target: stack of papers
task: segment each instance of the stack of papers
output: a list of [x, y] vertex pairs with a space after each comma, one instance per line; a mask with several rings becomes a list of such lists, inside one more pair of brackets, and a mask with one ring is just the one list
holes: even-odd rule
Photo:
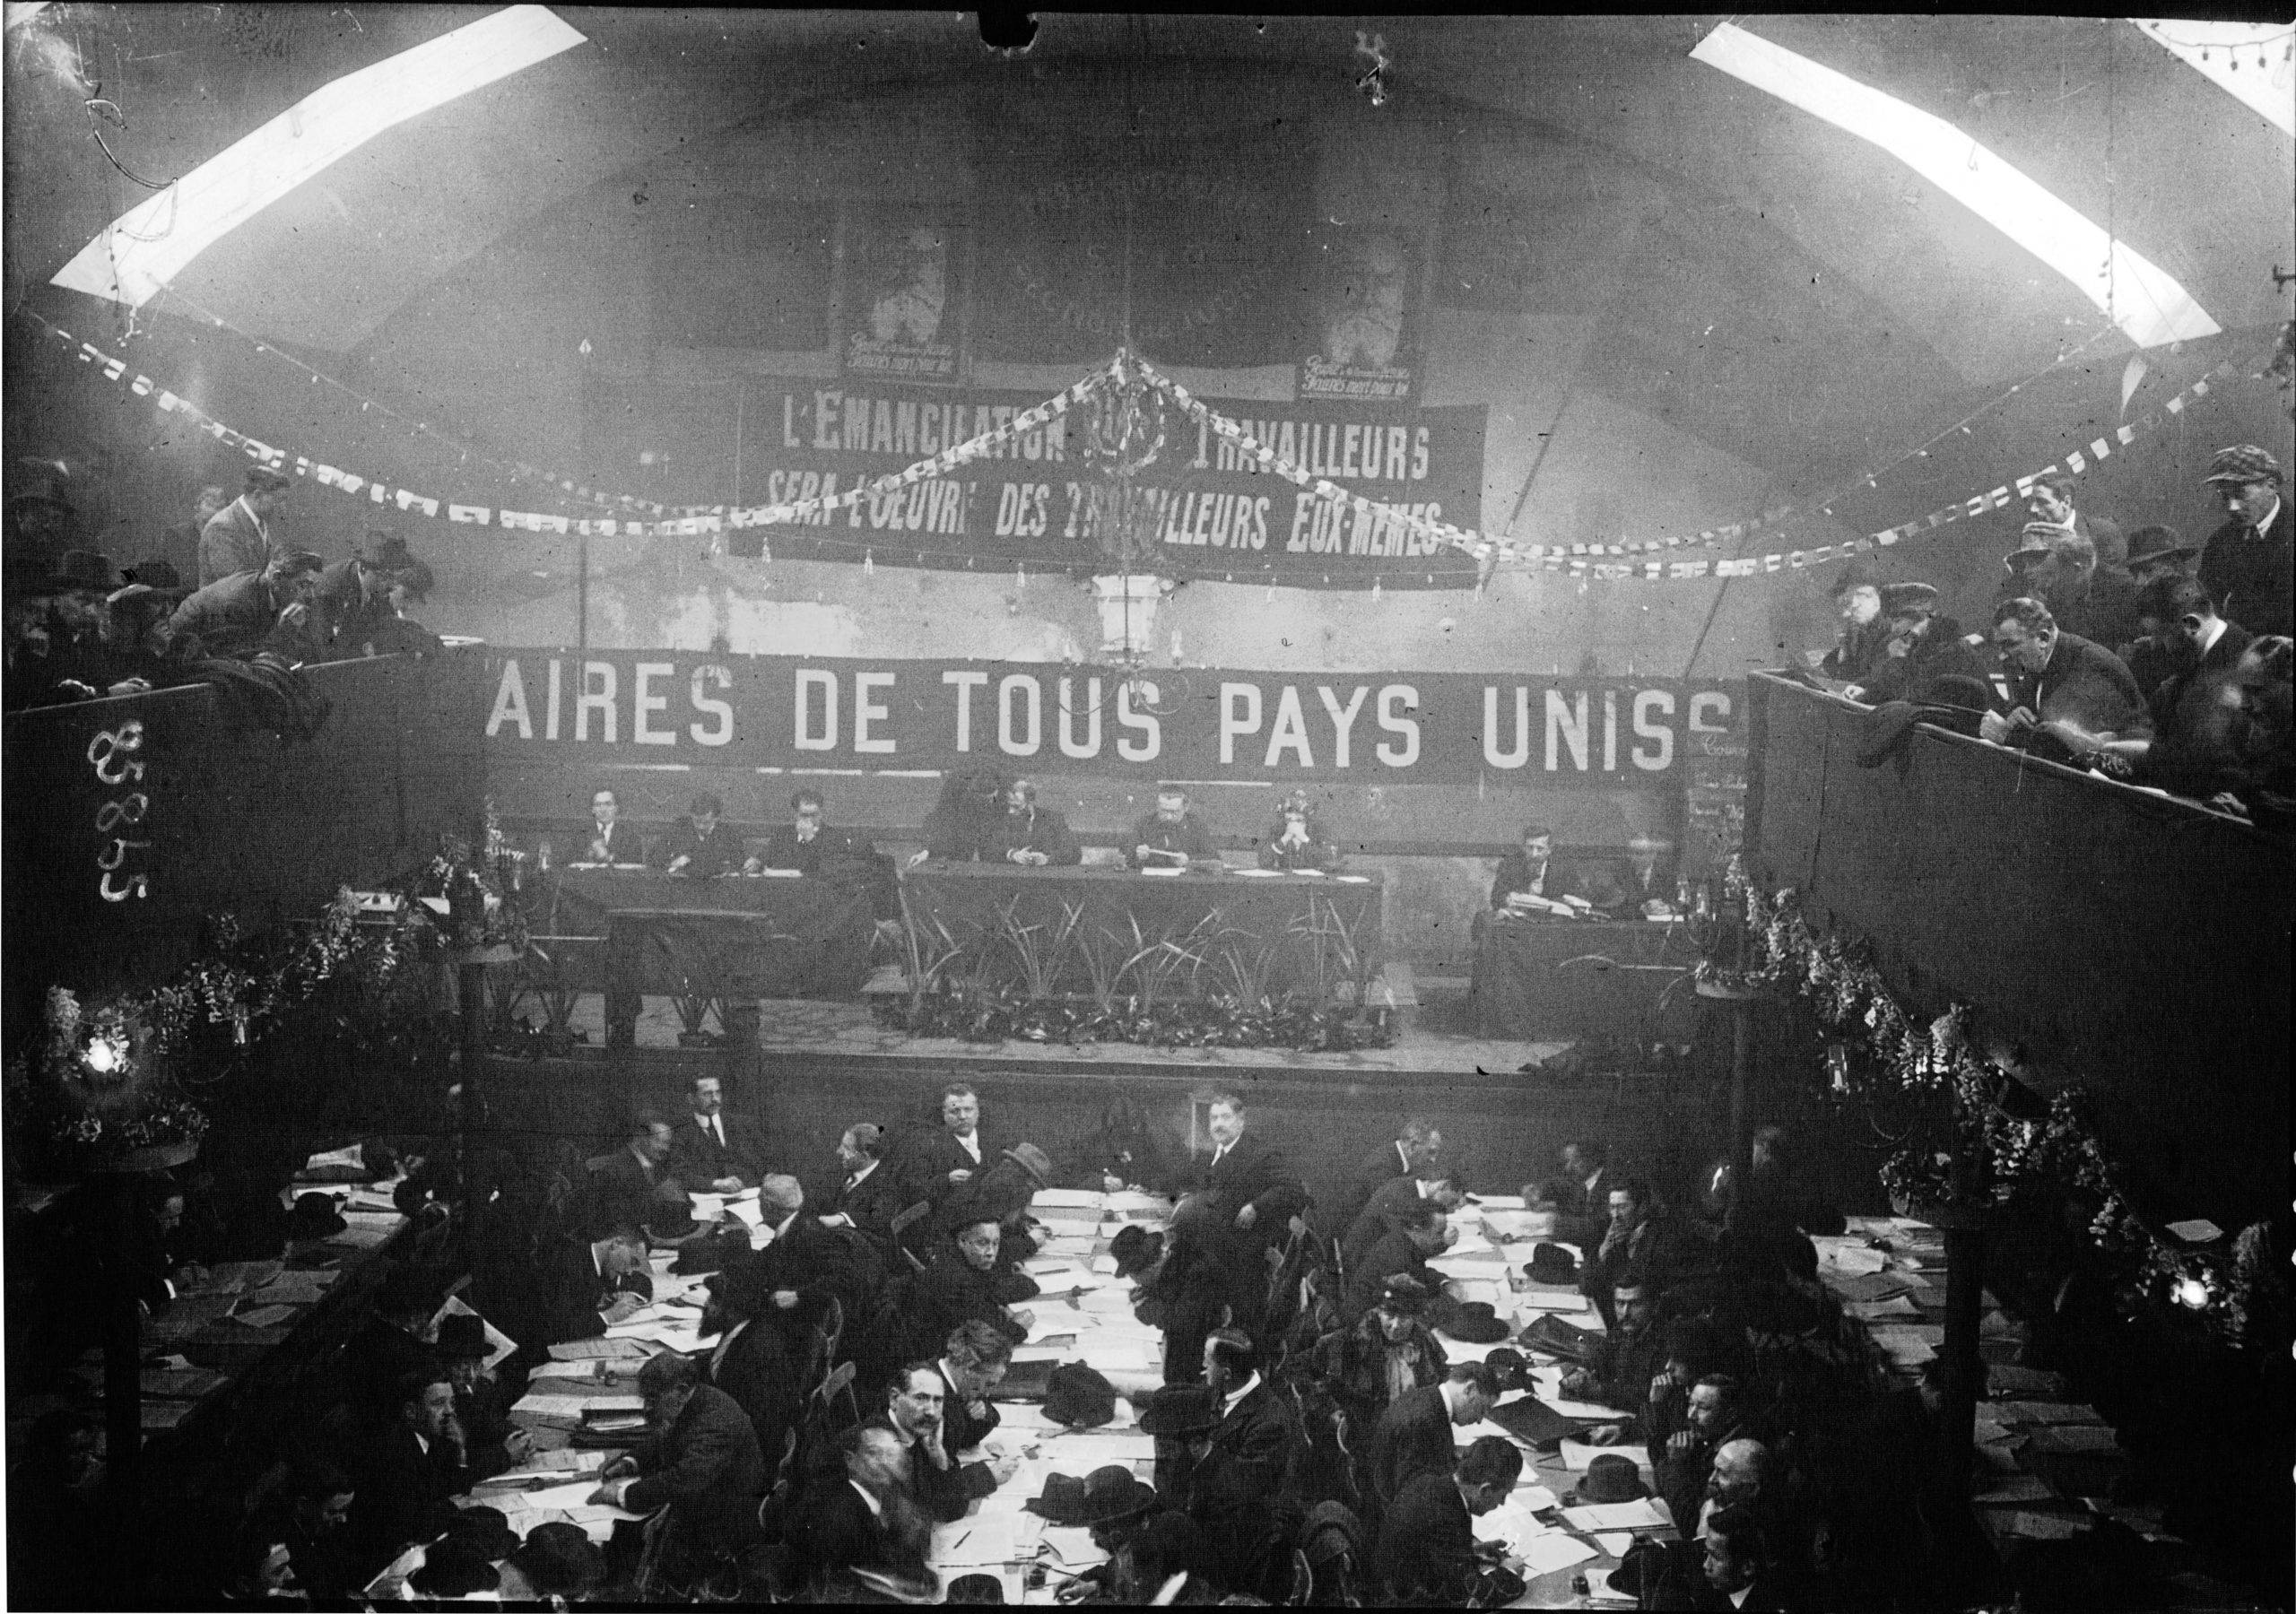
[[594, 1338], [568, 1341], [550, 1346], [547, 1349], [552, 1359], [559, 1362], [600, 1360], [641, 1361], [652, 1354], [638, 1342], [631, 1340]]
[[301, 1306], [313, 1305], [324, 1297], [337, 1274], [332, 1271], [297, 1271], [284, 1272], [247, 1297], [257, 1304]]
[[1673, 1522], [1665, 1503], [1660, 1499], [1646, 1497], [1622, 1503], [1589, 1505], [1563, 1509], [1562, 1518], [1575, 1529], [1587, 1532], [1608, 1531], [1635, 1531], [1668, 1527]]
[[283, 1263], [278, 1260], [219, 1263], [208, 1269], [205, 1279], [199, 1283], [178, 1285], [178, 1295], [234, 1295], [262, 1287], [278, 1277], [283, 1270]]
[[1596, 1456], [1610, 1454], [1626, 1456], [1635, 1462], [1645, 1484], [1651, 1481], [1651, 1461], [1647, 1445], [1590, 1445], [1565, 1438], [1560, 1447], [1566, 1468], [1574, 1473], [1584, 1472]]
[[1528, 1578], [1571, 1567], [1598, 1556], [1598, 1550], [1594, 1544], [1577, 1536], [1561, 1532], [1552, 1532], [1526, 1541], [1518, 1553], [1524, 1564], [1524, 1575]]

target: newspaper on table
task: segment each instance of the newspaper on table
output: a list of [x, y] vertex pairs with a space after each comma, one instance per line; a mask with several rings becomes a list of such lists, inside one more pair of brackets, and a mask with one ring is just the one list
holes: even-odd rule
[[1663, 1499], [1645, 1497], [1622, 1503], [1588, 1505], [1562, 1509], [1562, 1518], [1575, 1529], [1590, 1532], [1600, 1531], [1632, 1531], [1667, 1527], [1674, 1522]]

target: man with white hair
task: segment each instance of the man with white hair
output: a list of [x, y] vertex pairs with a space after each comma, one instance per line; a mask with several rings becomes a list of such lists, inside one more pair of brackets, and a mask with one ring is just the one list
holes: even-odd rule
[[818, 1322], [832, 1297], [839, 1302], [849, 1320], [864, 1315], [867, 1287], [846, 1236], [823, 1227], [818, 1218], [804, 1215], [804, 1193], [796, 1177], [784, 1174], [769, 1174], [760, 1184], [759, 1202], [762, 1224], [772, 1237], [757, 1259], [755, 1280], [771, 1311], [778, 1314], [783, 1326], [810, 1327]]

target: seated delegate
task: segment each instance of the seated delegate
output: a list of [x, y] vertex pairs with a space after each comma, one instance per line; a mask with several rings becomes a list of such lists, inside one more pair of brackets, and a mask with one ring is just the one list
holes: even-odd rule
[[716, 794], [705, 792], [694, 797], [689, 817], [670, 831], [657, 856], [665, 873], [707, 879], [736, 872], [743, 855], [737, 837], [719, 825], [723, 804]]

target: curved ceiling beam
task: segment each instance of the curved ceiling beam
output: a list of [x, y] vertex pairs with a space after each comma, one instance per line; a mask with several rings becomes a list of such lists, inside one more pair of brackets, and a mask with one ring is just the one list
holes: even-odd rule
[[585, 37], [540, 4], [515, 5], [331, 82], [107, 226], [54, 277], [52, 283], [138, 308], [156, 295], [203, 252], [266, 207], [392, 127], [585, 42]]
[[1925, 178], [2073, 284], [2141, 348], [2213, 335], [2222, 328], [2174, 278], [1951, 123], [1726, 22], [1692, 51], [1692, 56], [1874, 145]]

